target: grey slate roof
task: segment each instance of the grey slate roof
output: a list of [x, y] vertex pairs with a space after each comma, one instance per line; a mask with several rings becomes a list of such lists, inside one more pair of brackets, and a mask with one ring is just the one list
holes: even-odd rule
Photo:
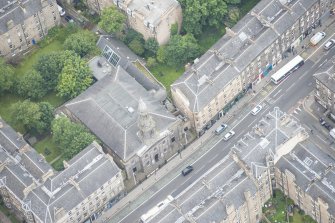
[[[66, 213], [78, 205], [91, 194], [98, 190], [101, 186], [117, 175], [122, 182], [121, 171], [112, 160], [112, 158], [105, 155], [101, 148], [98, 144], [93, 143], [68, 162], [69, 166], [64, 171], [54, 174], [51, 166], [45, 162], [41, 156], [34, 150], [21, 140], [9, 126], [4, 121], [0, 119], [2, 126], [0, 129], [0, 145], [3, 145], [0, 149], [0, 163], [6, 163], [5, 167], [0, 171], [0, 186], [6, 187], [10, 193], [29, 209], [40, 222], [55, 222], [55, 210], [63, 207]], [[41, 176], [50, 171], [52, 176], [44, 182], [42, 181]], [[80, 191], [70, 182], [70, 178], [74, 180], [78, 185]], [[35, 184], [31, 191], [27, 191], [26, 197], [24, 193], [27, 187], [31, 186]], [[20, 152], [12, 152], [13, 148], [20, 148]], [[12, 136], [13, 140], [9, 140]], [[24, 145], [24, 150], [21, 149]]]
[[[186, 189], [176, 196], [173, 201], [149, 222], [156, 223], [188, 222], [185, 218], [186, 214], [192, 216], [195, 222], [207, 223], [208, 222], [220, 222], [227, 218], [226, 206], [234, 205], [235, 209], [239, 208], [245, 201], [245, 197], [244, 192], [249, 191], [253, 197], [257, 193], [257, 188], [253, 180], [247, 174], [230, 156], [232, 149], [251, 170], [254, 179], [258, 179], [260, 175], [267, 171], [266, 156], [269, 154], [275, 155], [278, 148], [295, 133], [303, 130], [293, 118], [286, 123], [282, 125], [280, 120], [288, 116], [279, 110], [275, 109], [266, 115], [253, 129], [257, 127], [265, 134], [259, 137], [253, 130], [244, 136], [231, 148], [225, 146], [221, 152], [227, 155], [203, 175], [197, 179]], [[176, 204], [181, 208], [176, 209]]]
[[[25, 9], [24, 10], [21, 8], [18, 0], [13, 0], [9, 1], [5, 0], [1, 0], [3, 1], [0, 1], [0, 9], [4, 10], [0, 13], [0, 35], [4, 34], [4, 33], [8, 32], [8, 28], [7, 23], [11, 20], [13, 21], [14, 25], [22, 24], [24, 20], [30, 17], [38, 12], [42, 9], [42, 5], [40, 0], [22, 0], [21, 6]], [[56, 1], [52, 0], [47, 0], [47, 2], [56, 4]]]
[[[121, 66], [128, 73], [135, 78], [137, 82], [141, 84], [146, 90], [165, 91], [162, 87], [153, 80], [150, 79], [138, 69], [133, 63], [134, 62], [141, 59], [136, 55], [124, 44], [120, 41], [110, 37], [100, 36], [99, 41], [98, 39], [97, 46], [103, 51], [106, 45], [111, 48], [120, 58], [120, 60], [117, 65]], [[104, 57], [99, 57], [93, 60], [89, 63], [93, 73], [99, 81], [103, 77], [108, 74], [115, 74], [118, 66], [114, 67], [113, 65], [109, 64], [109, 66], [105, 66], [106, 63], [108, 63]], [[96, 65], [97, 60], [101, 60], [104, 65], [100, 70]], [[163, 99], [163, 101], [166, 97], [166, 94]]]
[[335, 213], [335, 169], [334, 171], [335, 164], [335, 160], [326, 154], [315, 144], [309, 141], [307, 141], [297, 146], [291, 153], [286, 155], [280, 159], [276, 165], [281, 171], [288, 170], [295, 175], [296, 183], [304, 192], [308, 194], [316, 200], [319, 197], [323, 199], [329, 206], [329, 213]]
[[[199, 112], [214, 98], [218, 95], [220, 91], [236, 77], [267, 48], [283, 33], [295, 23], [316, 0], [300, 0], [292, 1], [288, 5], [292, 10], [292, 14], [283, 7], [279, 1], [271, 0], [262, 0], [252, 10], [264, 18], [269, 22], [273, 24], [274, 29], [265, 26], [255, 17], [249, 13], [238, 22], [231, 30], [237, 34], [232, 37], [226, 34], [203, 55], [199, 58], [199, 62], [193, 65], [193, 68], [187, 71], [177, 80], [171, 86], [172, 90], [179, 89], [189, 101], [189, 109], [194, 112]], [[234, 62], [231, 64], [226, 63], [213, 53], [216, 49], [219, 52], [226, 58]]]
[[108, 75], [96, 83], [76, 98], [65, 105], [66, 108], [93, 132], [97, 137], [101, 139], [103, 143], [113, 150], [122, 160], [127, 160], [139, 151], [144, 145], [139, 138], [137, 134], [139, 130], [137, 125], [138, 113], [138, 102], [140, 98], [146, 103], [149, 112], [152, 116], [156, 123], [156, 129], [159, 134], [167, 130], [176, 120], [151, 93], [146, 90], [133, 78], [123, 69], [119, 66], [115, 75], [116, 76]]
[[333, 77], [335, 73], [335, 67], [332, 61], [331, 60], [321, 66], [318, 70], [316, 74], [313, 76], [325, 86], [333, 92], [335, 92], [335, 78]]

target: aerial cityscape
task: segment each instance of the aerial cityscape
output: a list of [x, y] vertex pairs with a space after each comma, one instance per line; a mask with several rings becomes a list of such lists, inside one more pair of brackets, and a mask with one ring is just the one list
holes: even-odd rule
[[0, 0], [0, 223], [235, 223], [335, 223], [335, 1], [331, 0]]

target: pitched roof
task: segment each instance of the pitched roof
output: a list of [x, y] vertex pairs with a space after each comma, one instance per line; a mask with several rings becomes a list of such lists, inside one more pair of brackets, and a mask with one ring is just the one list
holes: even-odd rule
[[146, 90], [133, 78], [123, 69], [119, 66], [115, 75], [116, 76], [108, 75], [96, 83], [76, 98], [64, 106], [94, 133], [105, 144], [110, 148], [123, 160], [127, 160], [138, 152], [144, 145], [138, 136], [139, 129], [137, 125], [138, 113], [138, 102], [140, 98], [146, 103], [149, 112], [153, 117], [156, 123], [156, 131], [160, 134], [168, 130], [171, 125], [176, 121], [176, 118], [167, 111], [159, 101], [151, 92]]
[[267, 27], [257, 18], [249, 13], [242, 18], [232, 29], [232, 35], [227, 33], [203, 55], [198, 59], [200, 60], [196, 63], [171, 85], [172, 90], [180, 90], [187, 99], [189, 103], [188, 108], [194, 112], [199, 112], [213, 100], [219, 93], [228, 84], [235, 78], [253, 61], [281, 35], [293, 25], [317, 0], [301, 0], [291, 1], [287, 6], [291, 9], [292, 13], [283, 6], [280, 1], [270, 0], [262, 0], [251, 10], [256, 13], [266, 21], [272, 24], [273, 28]]

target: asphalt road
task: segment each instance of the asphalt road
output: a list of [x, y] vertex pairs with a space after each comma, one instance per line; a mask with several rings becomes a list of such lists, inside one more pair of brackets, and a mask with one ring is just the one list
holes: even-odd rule
[[[219, 140], [196, 159], [177, 167], [174, 174], [162, 185], [154, 185], [149, 189], [154, 192], [152, 196], [147, 198], [135, 209], [127, 214], [128, 215], [121, 219], [112, 218], [111, 222], [119, 222], [126, 223], [139, 222], [140, 216], [145, 213], [169, 195], [176, 197], [179, 193], [185, 189], [197, 179], [199, 179], [209, 169], [227, 155], [231, 147], [239, 140], [241, 136], [245, 134], [262, 118], [262, 116], [270, 111], [275, 107], [279, 107], [283, 111], [290, 113], [297, 111], [301, 111], [301, 104], [303, 99], [313, 90], [314, 86], [313, 74], [323, 64], [325, 60], [330, 60], [335, 53], [335, 48], [325, 53], [320, 48], [313, 58], [320, 58], [313, 61], [309, 59], [305, 61], [304, 65], [288, 77], [288, 78], [278, 85], [271, 84], [270, 82], [266, 88], [268, 92], [258, 98], [254, 98], [241, 114], [236, 114], [235, 121], [229, 124], [229, 128], [219, 136], [213, 136], [221, 138], [232, 128], [235, 132], [235, 136], [228, 141]], [[319, 123], [316, 119], [310, 115], [303, 113], [297, 117], [307, 124], [311, 128]], [[186, 165], [193, 165], [194, 171], [184, 178], [179, 171]], [[251, 115], [249, 111], [258, 103], [263, 105], [263, 109], [255, 116]], [[324, 145], [329, 142], [319, 140], [320, 143]], [[318, 137], [316, 135], [312, 137]]]

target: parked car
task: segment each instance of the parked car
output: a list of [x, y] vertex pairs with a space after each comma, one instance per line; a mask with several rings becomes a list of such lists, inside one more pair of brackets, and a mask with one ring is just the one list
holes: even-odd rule
[[261, 111], [263, 107], [261, 105], [257, 105], [256, 107], [252, 109], [251, 113], [252, 115], [256, 115]]
[[324, 125], [325, 128], [329, 130], [333, 129], [332, 128], [332, 126], [328, 123], [326, 122]]
[[215, 130], [215, 134], [218, 135], [222, 133], [228, 126], [227, 124], [222, 124]]
[[319, 119], [321, 125], [324, 126], [326, 123], [324, 119], [322, 118]]
[[187, 166], [186, 168], [182, 170], [182, 175], [185, 176], [189, 174], [189, 173], [193, 171], [193, 167], [191, 166]]
[[70, 23], [74, 23], [74, 22], [73, 18], [69, 15], [67, 15], [64, 17], [66, 21]]
[[235, 133], [233, 130], [231, 130], [222, 138], [226, 141], [227, 141], [232, 137], [236, 134]]
[[330, 50], [335, 44], [335, 40], [333, 39], [331, 39], [325, 43], [323, 48], [325, 48], [323, 49], [327, 51]]

